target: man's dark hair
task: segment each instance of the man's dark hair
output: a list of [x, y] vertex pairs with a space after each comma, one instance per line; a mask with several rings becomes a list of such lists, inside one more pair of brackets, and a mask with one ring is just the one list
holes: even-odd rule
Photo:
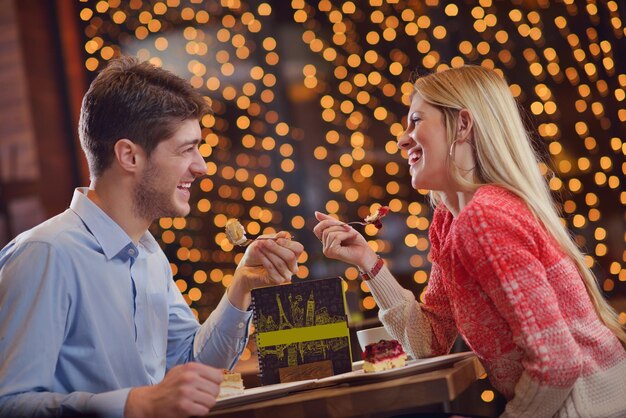
[[94, 80], [83, 99], [79, 123], [79, 135], [82, 147], [87, 158], [92, 179], [100, 176], [113, 160], [115, 143], [120, 139], [126, 138], [141, 146], [149, 156], [160, 142], [171, 137], [181, 122], [190, 119], [199, 119], [209, 111], [208, 105], [199, 93], [186, 81], [172, 73], [146, 62], [140, 62], [134, 58], [124, 56], [111, 61]]

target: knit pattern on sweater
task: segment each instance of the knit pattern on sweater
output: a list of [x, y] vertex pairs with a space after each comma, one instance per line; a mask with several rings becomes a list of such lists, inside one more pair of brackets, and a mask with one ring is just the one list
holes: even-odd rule
[[444, 354], [449, 351], [458, 332], [482, 361], [495, 388], [512, 401], [508, 405], [509, 416], [552, 416], [564, 405], [578, 410], [570, 398], [574, 387], [577, 400], [590, 398], [589, 391], [611, 403], [610, 415], [621, 409], [626, 417], [626, 399], [616, 399], [610, 390], [601, 394], [595, 389], [625, 385], [626, 377], [615, 381], [616, 370], [626, 370], [626, 352], [614, 334], [600, 322], [577, 269], [520, 198], [504, 189], [494, 186], [482, 186], [455, 219], [444, 207], [437, 207], [430, 230], [432, 269], [423, 304], [418, 304], [410, 293], [391, 281], [386, 269], [369, 284], [380, 308], [380, 319], [411, 353], [419, 357]]

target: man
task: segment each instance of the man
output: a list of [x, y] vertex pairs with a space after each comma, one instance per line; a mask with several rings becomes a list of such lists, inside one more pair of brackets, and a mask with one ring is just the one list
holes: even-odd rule
[[155, 219], [165, 216], [184, 216], [189, 213], [190, 186], [196, 178], [206, 174], [206, 165], [198, 149], [201, 138], [199, 120], [208, 109], [203, 99], [187, 82], [166, 71], [127, 57], [113, 61], [93, 82], [83, 100], [79, 128], [81, 143], [88, 160], [91, 177], [91, 187], [77, 189], [68, 210], [17, 237], [0, 252], [0, 416], [65, 416], [78, 415], [143, 417], [204, 415], [214, 405], [224, 368], [232, 368], [248, 341], [250, 290], [255, 287], [288, 282], [297, 269], [297, 259], [304, 248], [281, 231], [275, 240], [257, 241], [250, 245], [235, 272], [233, 282], [211, 316], [200, 326], [173, 281], [168, 261], [147, 228]]

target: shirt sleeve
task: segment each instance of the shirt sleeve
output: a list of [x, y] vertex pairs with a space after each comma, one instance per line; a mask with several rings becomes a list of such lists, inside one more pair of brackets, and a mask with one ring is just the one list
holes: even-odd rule
[[533, 413], [542, 410], [541, 416], [552, 416], [563, 403], [582, 371], [582, 362], [578, 348], [560, 311], [560, 305], [540, 256], [539, 236], [546, 233], [530, 214], [526, 217], [522, 214], [514, 215], [500, 209], [476, 204], [472, 211], [458, 226], [463, 242], [454, 243], [454, 250], [459, 260], [472, 277], [476, 278], [483, 291], [509, 326], [515, 344], [524, 352], [522, 377], [516, 386], [514, 398], [508, 403], [506, 416], [538, 416]]
[[194, 357], [200, 362], [231, 370], [235, 365], [242, 353], [248, 341], [250, 323], [252, 316], [252, 311], [240, 311], [229, 302], [226, 291], [219, 304], [200, 328], [197, 334], [194, 346]]
[[93, 415], [105, 417], [122, 417], [129, 389], [96, 394], [83, 392], [63, 393], [54, 393], [55, 369], [66, 331], [66, 320], [72, 301], [71, 291], [67, 283], [67, 265], [60, 254], [49, 243], [35, 242], [18, 245], [13, 242], [0, 252], [0, 352], [2, 356], [0, 363], [0, 416], [56, 416]]
[[168, 336], [167, 365], [168, 370], [176, 365], [191, 361], [198, 361], [216, 368], [232, 369], [246, 346], [252, 312], [242, 311], [231, 305], [225, 293], [216, 308], [202, 325], [199, 324], [174, 282], [170, 280], [169, 289], [170, 310]]

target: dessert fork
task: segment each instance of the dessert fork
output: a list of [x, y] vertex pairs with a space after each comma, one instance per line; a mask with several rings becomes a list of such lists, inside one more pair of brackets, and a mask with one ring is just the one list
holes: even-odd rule
[[363, 226], [371, 224], [371, 222], [357, 221], [353, 221], [349, 222], [343, 222], [344, 225], [363, 225]]
[[273, 240], [275, 241], [279, 239], [279, 237], [257, 237], [255, 238], [247, 238], [243, 241], [237, 243], [233, 243], [233, 245], [241, 247], [246, 247], [256, 240]]

